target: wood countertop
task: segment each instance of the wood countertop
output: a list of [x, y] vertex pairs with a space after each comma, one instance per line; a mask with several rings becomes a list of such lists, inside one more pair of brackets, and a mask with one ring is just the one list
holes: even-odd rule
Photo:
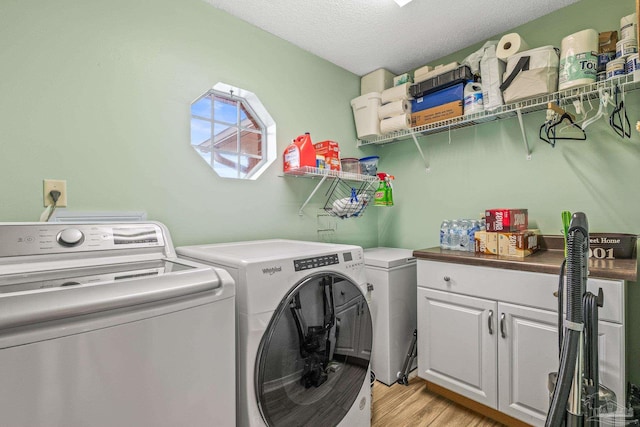
[[[461, 264], [544, 273], [554, 274], [558, 275], [564, 258], [564, 250], [546, 248], [524, 258], [516, 258], [451, 250], [445, 250], [438, 247], [414, 250], [413, 255], [419, 259], [431, 260]], [[603, 260], [590, 258], [589, 263], [589, 277], [608, 279], [618, 279], [635, 282], [637, 278], [637, 258], [623, 259]]]

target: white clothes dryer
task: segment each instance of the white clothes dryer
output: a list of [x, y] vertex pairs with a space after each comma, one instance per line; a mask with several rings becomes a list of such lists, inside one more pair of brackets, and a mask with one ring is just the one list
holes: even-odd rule
[[240, 426], [273, 426], [296, 425], [319, 426], [369, 426], [371, 417], [370, 363], [372, 344], [372, 322], [366, 295], [363, 249], [357, 246], [277, 239], [181, 247], [177, 249], [179, 256], [226, 269], [236, 281], [237, 349], [237, 419]]

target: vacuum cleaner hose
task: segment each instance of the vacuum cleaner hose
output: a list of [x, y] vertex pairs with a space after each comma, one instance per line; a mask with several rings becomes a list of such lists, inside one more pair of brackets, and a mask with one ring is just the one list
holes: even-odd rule
[[[588, 227], [586, 217], [583, 213], [577, 213], [573, 216], [567, 240], [567, 283], [566, 287], [567, 299], [566, 320], [574, 324], [583, 324], [582, 298], [586, 284], [586, 259], [585, 248], [588, 243]], [[582, 331], [571, 328], [567, 328], [563, 341], [558, 377], [555, 385], [549, 411], [546, 418], [545, 427], [561, 427], [566, 412], [566, 407], [573, 381], [579, 350], [580, 338]]]

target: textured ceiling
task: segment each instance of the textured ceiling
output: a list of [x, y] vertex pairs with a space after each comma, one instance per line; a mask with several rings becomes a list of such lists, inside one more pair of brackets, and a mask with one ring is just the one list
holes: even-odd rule
[[578, 1], [577, 0], [415, 0], [401, 8], [392, 0], [204, 0], [210, 4], [358, 75], [363, 75], [379, 68], [385, 68], [397, 74], [409, 71], [452, 53]]

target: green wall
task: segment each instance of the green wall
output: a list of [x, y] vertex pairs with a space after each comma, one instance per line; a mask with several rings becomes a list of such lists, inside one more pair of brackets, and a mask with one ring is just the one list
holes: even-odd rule
[[[560, 234], [562, 210], [581, 211], [587, 214], [591, 232], [640, 233], [640, 198], [637, 193], [640, 182], [640, 135], [634, 128], [640, 117], [640, 90], [626, 93], [625, 103], [633, 131], [631, 139], [618, 138], [605, 119], [587, 127], [587, 141], [559, 141], [554, 149], [538, 138], [538, 129], [545, 119], [544, 111], [524, 115], [524, 125], [532, 152], [532, 160], [526, 160], [526, 153], [517, 118], [485, 123], [473, 127], [422, 137], [418, 141], [430, 164], [431, 171], [427, 172], [412, 140], [380, 146], [378, 153], [381, 157], [380, 168], [395, 175], [394, 188], [395, 208], [379, 214], [379, 245], [412, 248], [424, 248], [438, 245], [440, 222], [446, 218], [477, 218], [486, 208], [503, 207], [528, 208], [530, 224], [546, 234]], [[635, 3], [630, 0], [583, 0], [576, 4], [512, 30], [520, 34], [532, 48], [551, 44], [559, 48], [563, 37], [586, 28], [603, 31], [619, 29], [619, 19], [635, 11]], [[637, 282], [628, 285], [627, 322], [627, 367], [631, 382], [640, 383], [640, 315], [637, 308], [640, 303], [640, 290]], [[437, 61], [431, 65], [462, 60], [482, 45], [484, 41]], [[598, 105], [596, 100], [593, 105], [597, 111]], [[498, 41], [501, 35], [491, 38]]]
[[[0, 221], [36, 221], [42, 210], [42, 179], [67, 179], [69, 210], [145, 210], [150, 218], [168, 224], [176, 245], [276, 237], [347, 242], [369, 247], [379, 245], [421, 248], [437, 245], [439, 224], [443, 218], [476, 217], [487, 207], [528, 207], [531, 221], [545, 233], [558, 234], [561, 210], [586, 211], [593, 231], [638, 232], [640, 136], [634, 131], [631, 140], [618, 139], [603, 121], [589, 127], [587, 142], [559, 142], [555, 149], [538, 140], [537, 132], [545, 113], [526, 114], [525, 123], [533, 157], [527, 161], [516, 118], [418, 139], [432, 167], [427, 174], [412, 142], [408, 141], [357, 150], [349, 100], [359, 95], [359, 77], [197, 0], [78, 1], [4, 0], [0, 3], [0, 192]], [[257, 181], [221, 180], [189, 146], [189, 103], [219, 81], [244, 88], [257, 94], [277, 123], [279, 158]], [[343, 156], [381, 155], [380, 169], [394, 174], [395, 208], [370, 208], [361, 219], [334, 220], [316, 216], [323, 202], [322, 189], [300, 217], [297, 212], [317, 182], [312, 180], [281, 177], [281, 154], [291, 139], [308, 130], [315, 141], [330, 139], [340, 142]], [[634, 11], [632, 0], [585, 0], [516, 29], [532, 46], [559, 45], [563, 36], [588, 27], [602, 31], [619, 28], [619, 18]], [[640, 314], [634, 308], [640, 301], [637, 283], [629, 286], [627, 354], [631, 380], [640, 384]], [[632, 126], [640, 117], [640, 92], [630, 92], [626, 99]], [[459, 61], [480, 46], [481, 42], [437, 62]], [[336, 232], [317, 232], [330, 227]]]
[[[328, 139], [340, 142], [343, 156], [357, 156], [350, 100], [359, 95], [359, 77], [198, 0], [77, 1], [3, 0], [0, 4], [0, 182], [0, 221], [36, 221], [42, 211], [42, 179], [67, 179], [69, 210], [142, 210], [169, 227], [176, 245], [276, 237], [347, 242], [368, 246], [377, 246], [377, 212], [371, 208], [362, 218], [328, 221], [335, 232], [318, 234], [318, 212], [323, 203], [324, 187], [299, 217], [298, 210], [318, 181], [281, 177], [283, 151], [292, 139], [308, 130], [315, 142]], [[190, 146], [190, 102], [220, 81], [249, 90], [257, 94], [277, 124], [278, 160], [255, 182], [219, 178]]]

